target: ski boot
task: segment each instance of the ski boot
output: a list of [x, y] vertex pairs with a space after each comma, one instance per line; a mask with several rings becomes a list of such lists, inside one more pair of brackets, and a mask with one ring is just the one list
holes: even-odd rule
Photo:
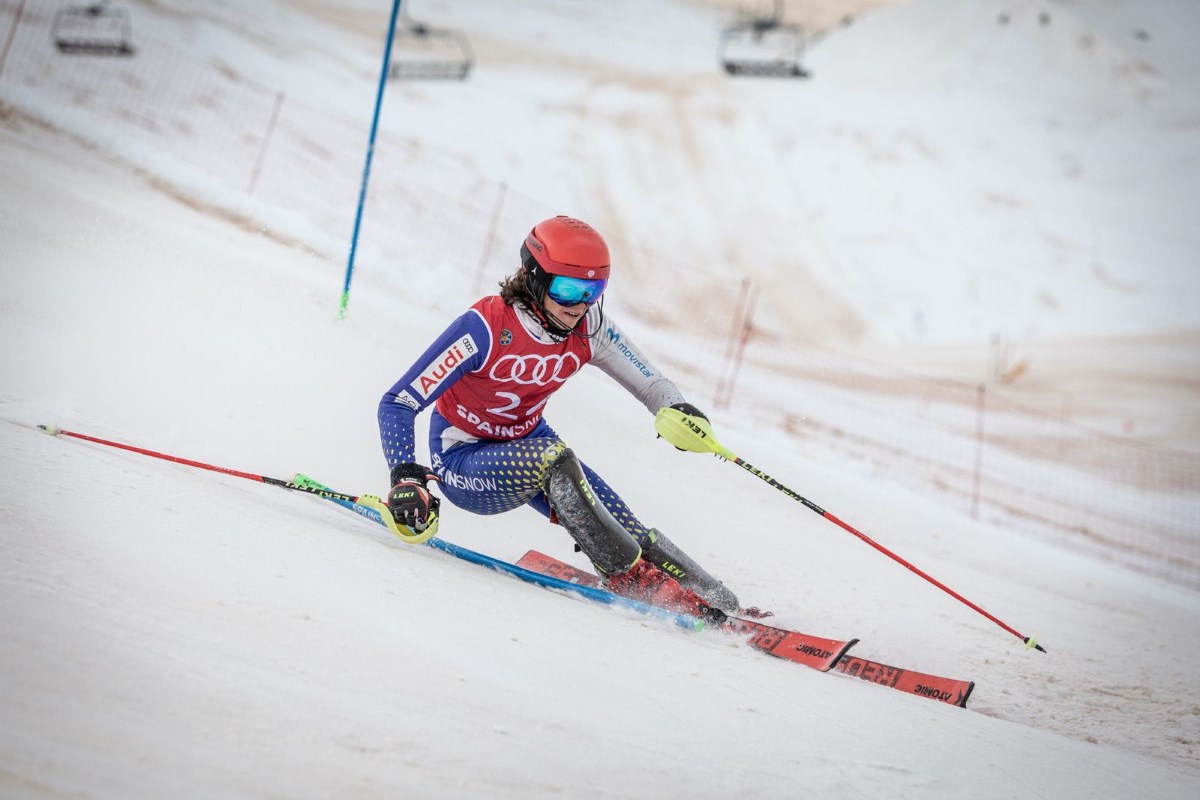
[[739, 602], [737, 596], [722, 583], [707, 572], [662, 533], [652, 528], [641, 544], [643, 556], [662, 571], [673, 577], [684, 587], [693, 591], [703, 599], [707, 605], [719, 608], [729, 614], [739, 612]]
[[603, 579], [606, 586], [615, 593], [633, 599], [645, 602], [677, 612], [716, 622], [723, 621], [726, 617], [725, 612], [708, 604], [696, 593], [643, 558], [623, 573], [606, 575]]
[[[607, 585], [616, 593], [662, 606], [678, 612], [718, 621], [725, 618], [725, 613], [642, 557], [642, 549], [635, 538], [619, 523], [596, 497], [574, 452], [568, 448], [562, 450], [546, 468], [543, 489], [559, 524], [566, 528], [580, 549], [590, 560]], [[736, 610], [736, 597], [732, 605]]]

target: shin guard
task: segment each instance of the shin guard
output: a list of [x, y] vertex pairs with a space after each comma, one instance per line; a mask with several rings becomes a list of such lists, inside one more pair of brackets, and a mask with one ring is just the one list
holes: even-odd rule
[[627, 572], [641, 557], [641, 549], [636, 540], [612, 515], [596, 497], [574, 452], [567, 448], [548, 466], [543, 486], [545, 494], [556, 516], [598, 571], [607, 576]]

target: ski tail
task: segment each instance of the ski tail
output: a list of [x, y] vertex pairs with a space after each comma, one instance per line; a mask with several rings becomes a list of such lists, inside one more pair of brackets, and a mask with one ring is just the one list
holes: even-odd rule
[[974, 681], [954, 679], [909, 670], [853, 656], [845, 656], [835, 667], [840, 673], [908, 693], [964, 708], [975, 687]]

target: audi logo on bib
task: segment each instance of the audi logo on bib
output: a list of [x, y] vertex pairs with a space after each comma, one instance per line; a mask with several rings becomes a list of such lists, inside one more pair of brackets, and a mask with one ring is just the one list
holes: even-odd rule
[[489, 372], [489, 377], [500, 382], [509, 382], [525, 385], [546, 386], [555, 383], [562, 383], [582, 367], [579, 358], [573, 353], [546, 355], [506, 355], [497, 360]]

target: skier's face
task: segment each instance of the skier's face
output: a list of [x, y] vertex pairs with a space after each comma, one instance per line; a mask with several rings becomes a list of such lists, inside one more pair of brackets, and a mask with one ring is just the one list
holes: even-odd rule
[[577, 326], [588, 310], [589, 306], [582, 301], [570, 306], [561, 305], [547, 295], [544, 301], [544, 306], [549, 315], [566, 329], [570, 330]]

